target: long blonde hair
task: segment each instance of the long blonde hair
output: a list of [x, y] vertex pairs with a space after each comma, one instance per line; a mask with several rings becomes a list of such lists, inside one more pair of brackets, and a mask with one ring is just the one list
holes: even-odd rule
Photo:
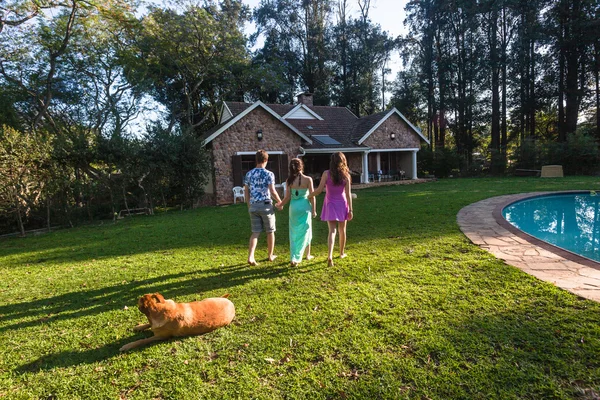
[[344, 183], [350, 180], [350, 174], [345, 155], [341, 152], [336, 152], [331, 155], [329, 171], [332, 180], [335, 185], [339, 185]]

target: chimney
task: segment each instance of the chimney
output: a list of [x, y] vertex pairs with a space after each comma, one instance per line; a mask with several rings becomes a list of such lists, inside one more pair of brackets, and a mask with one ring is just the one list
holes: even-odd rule
[[313, 94], [308, 92], [305, 92], [298, 95], [298, 104], [303, 104], [309, 106], [313, 106]]

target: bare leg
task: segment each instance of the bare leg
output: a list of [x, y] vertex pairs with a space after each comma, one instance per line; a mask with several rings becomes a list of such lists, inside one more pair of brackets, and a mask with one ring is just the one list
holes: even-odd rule
[[311, 246], [309, 243], [306, 248], [305, 255], [306, 253], [306, 259], [309, 260], [313, 259], [315, 257], [311, 255]]
[[133, 328], [133, 331], [143, 331], [151, 328], [151, 324], [147, 323], [149, 324], [142, 324], [138, 325]]
[[335, 221], [328, 221], [328, 226], [329, 230], [328, 237], [328, 265], [333, 266], [333, 251], [335, 240], [336, 233], [337, 229], [336, 226], [337, 222]]
[[346, 229], [347, 221], [340, 221], [338, 222], [339, 232], [339, 238], [340, 254], [340, 258], [345, 258], [346, 256], [345, 250], [346, 240]]
[[164, 340], [168, 338], [156, 336], [152, 336], [152, 337], [144, 339], [139, 340], [125, 345], [120, 348], [120, 351], [124, 352], [140, 346], [142, 346], [151, 343], [155, 341]]
[[252, 234], [249, 241], [249, 247], [248, 264], [253, 266], [257, 265], [256, 261], [255, 260], [255, 251], [260, 233], [252, 233]]
[[274, 259], [278, 256], [274, 255], [273, 256], [275, 241], [275, 234], [274, 232], [270, 232], [266, 234], [267, 236], [267, 240], [268, 260], [270, 261], [274, 261]]

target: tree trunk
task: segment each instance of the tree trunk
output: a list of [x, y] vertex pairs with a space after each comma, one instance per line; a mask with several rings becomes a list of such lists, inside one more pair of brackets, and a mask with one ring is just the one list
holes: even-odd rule
[[153, 209], [154, 209], [152, 193], [148, 195], [149, 205], [150, 215], [154, 215]]
[[566, 134], [564, 104], [564, 95], [565, 91], [564, 84], [564, 75], [565, 63], [564, 46], [561, 41], [559, 53], [559, 71], [558, 94], [559, 95], [558, 102], [558, 142], [566, 142]]
[[502, 95], [501, 128], [501, 135], [500, 148], [503, 159], [506, 160], [507, 150], [507, 77], [507, 55], [508, 41], [509, 39], [507, 30], [506, 7], [503, 6], [502, 15], [502, 43], [501, 66]]
[[122, 186], [122, 191], [124, 202], [124, 204], [128, 214], [130, 215], [131, 214], [128, 205], [127, 199], [125, 186]]
[[46, 218], [47, 229], [49, 233], [51, 231], [50, 208], [50, 202], [49, 198], [46, 198], [46, 209], [47, 213]]
[[436, 144], [436, 151], [438, 147], [442, 150], [445, 146], [445, 124], [446, 120], [445, 111], [446, 103], [445, 105], [446, 96], [445, 67], [444, 65], [445, 61], [443, 57], [441, 33], [438, 29], [436, 40], [436, 45], [438, 64], [437, 72], [439, 95], [438, 120], [438, 132]]
[[164, 193], [163, 187], [161, 185], [160, 189], [162, 202], [163, 202], [163, 207], [166, 212], [167, 209], [167, 204], [166, 199]]
[[117, 218], [117, 213], [115, 207], [114, 196], [113, 192], [112, 187], [109, 182], [109, 188], [108, 186], [110, 196], [111, 208], [111, 210], [113, 222], [115, 222]]
[[17, 199], [16, 210], [16, 214], [18, 225], [19, 230], [20, 232], [20, 236], [25, 236], [25, 232], [24, 225], [22, 217], [20, 204], [19, 204]]
[[565, 33], [567, 46], [566, 57], [566, 80], [565, 84], [566, 94], [565, 119], [565, 132], [567, 135], [576, 131], [579, 108], [579, 68], [580, 62], [579, 43], [576, 43], [576, 32], [580, 10], [580, 0], [572, 0], [572, 9], [568, 10], [569, 19], [567, 23], [567, 28]]
[[501, 172], [500, 161], [500, 104], [499, 91], [500, 87], [499, 82], [499, 68], [497, 38], [498, 10], [494, 8], [491, 13], [489, 22], [490, 26], [489, 36], [490, 58], [491, 82], [492, 103], [491, 104], [492, 109], [491, 122], [491, 141], [490, 148], [492, 151], [492, 172], [497, 173]]
[[600, 39], [597, 39], [594, 45], [595, 52], [594, 57], [595, 62], [594, 63], [595, 87], [596, 95], [596, 136], [600, 141]]
[[530, 136], [535, 138], [536, 122], [536, 111], [535, 88], [535, 40], [530, 38], [530, 53], [529, 57], [530, 65], [530, 73], [529, 82], [530, 86], [529, 95], [529, 105], [528, 109], [529, 113], [529, 118]]

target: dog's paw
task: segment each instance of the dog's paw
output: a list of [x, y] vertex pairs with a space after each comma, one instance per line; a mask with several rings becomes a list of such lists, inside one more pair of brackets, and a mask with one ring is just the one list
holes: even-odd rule
[[125, 352], [131, 349], [131, 346], [129, 345], [125, 345], [123, 346], [118, 350], [121, 352]]

